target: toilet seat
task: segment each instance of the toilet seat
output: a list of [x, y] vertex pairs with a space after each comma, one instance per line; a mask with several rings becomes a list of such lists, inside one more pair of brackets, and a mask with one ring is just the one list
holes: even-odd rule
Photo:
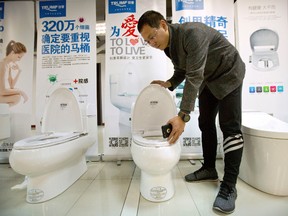
[[49, 133], [31, 137], [21, 140], [15, 143], [13, 147], [16, 150], [23, 150], [43, 148], [52, 146], [56, 145], [69, 141], [79, 138], [80, 136], [84, 135], [84, 134], [76, 132], [77, 133], [68, 132], [66, 133]]
[[167, 90], [163, 87], [157, 84], [151, 84], [142, 90], [137, 99], [134, 106], [132, 113], [131, 130], [132, 128], [132, 137], [135, 144], [145, 147], [162, 147], [169, 146], [169, 142], [165, 139], [162, 136], [161, 126], [167, 124], [168, 120], [175, 116], [177, 111], [175, 103], [172, 97]]
[[157, 148], [161, 147], [165, 147], [170, 145], [168, 141], [161, 136], [163, 135], [155, 136], [148, 136], [144, 137], [144, 136], [139, 134], [135, 134], [134, 133], [133, 138], [134, 143], [140, 146], [147, 147], [157, 147]]

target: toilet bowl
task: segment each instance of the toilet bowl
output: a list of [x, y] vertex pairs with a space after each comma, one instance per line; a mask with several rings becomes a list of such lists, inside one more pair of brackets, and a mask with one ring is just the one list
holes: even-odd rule
[[279, 43], [279, 37], [277, 33], [276, 32], [269, 29], [260, 29], [256, 31], [250, 36], [250, 45], [253, 52], [251, 57], [250, 58], [250, 62], [254, 67], [256, 69], [262, 71], [268, 71], [277, 68], [279, 65], [279, 59], [277, 51]]
[[5, 103], [0, 103], [0, 145], [6, 139], [10, 137], [10, 116], [9, 105]]
[[288, 123], [282, 121], [264, 112], [243, 112], [242, 117], [242, 129], [244, 140], [244, 147], [242, 159], [239, 176], [241, 179], [250, 185], [264, 192], [275, 195], [282, 196], [288, 196], [288, 160], [287, 156], [288, 148]]
[[11, 134], [10, 133], [11, 123], [10, 118], [10, 114], [9, 105], [5, 103], [0, 103], [0, 163], [8, 163], [8, 159], [9, 157], [10, 151], [9, 139]]
[[176, 115], [176, 106], [171, 96], [166, 89], [159, 85], [151, 84], [142, 90], [137, 99], [133, 108], [132, 113], [131, 127], [132, 131], [131, 154], [134, 161], [141, 171], [140, 188], [141, 195], [147, 200], [155, 202], [160, 202], [168, 200], [172, 198], [175, 192], [171, 172], [172, 168], [179, 162], [181, 151], [180, 141], [170, 145], [167, 140], [162, 137], [161, 126], [167, 124], [167, 121]]
[[41, 135], [34, 136], [18, 141], [14, 145], [9, 158], [10, 166], [17, 172], [27, 177], [27, 190], [26, 201], [30, 203], [37, 203], [46, 201], [55, 197], [63, 192], [73, 184], [87, 169], [85, 154], [89, 147], [95, 143], [96, 139], [86, 131], [85, 119], [86, 117], [85, 110], [81, 109], [73, 93], [69, 90], [65, 88], [58, 88], [52, 93], [46, 106], [44, 112], [41, 131]]

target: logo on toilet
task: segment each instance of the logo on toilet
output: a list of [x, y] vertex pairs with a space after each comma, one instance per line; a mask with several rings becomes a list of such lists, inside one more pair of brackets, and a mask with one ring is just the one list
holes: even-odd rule
[[167, 194], [167, 190], [166, 188], [161, 186], [159, 186], [151, 188], [150, 193], [151, 197], [156, 200], [160, 200], [165, 198]]
[[60, 104], [61, 110], [65, 109], [68, 105], [67, 103], [62, 103]]
[[39, 202], [44, 196], [44, 192], [40, 189], [30, 189], [27, 193], [27, 197], [29, 201], [29, 202], [33, 203], [35, 202]]
[[154, 101], [150, 101], [150, 106], [153, 108], [157, 106], [158, 105], [158, 101], [156, 100], [152, 100]]

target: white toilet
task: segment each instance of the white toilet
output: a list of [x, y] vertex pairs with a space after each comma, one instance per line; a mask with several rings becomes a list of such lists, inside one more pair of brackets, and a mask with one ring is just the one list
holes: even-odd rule
[[131, 120], [132, 136], [131, 153], [135, 164], [141, 169], [140, 191], [143, 197], [149, 201], [160, 202], [168, 200], [172, 198], [175, 192], [171, 172], [172, 168], [179, 162], [181, 151], [180, 141], [178, 140], [175, 144], [171, 145], [162, 136], [161, 126], [166, 124], [168, 120], [176, 115], [176, 105], [168, 91], [159, 85], [151, 84], [142, 90], [135, 103], [132, 113], [132, 122]]
[[120, 113], [119, 119], [119, 123], [126, 126], [130, 127], [131, 125], [130, 118], [131, 120], [131, 107], [132, 105], [135, 101], [140, 91], [140, 88], [139, 77], [138, 77], [133, 64], [130, 61], [126, 66], [125, 64], [124, 70], [119, 72], [115, 74], [111, 74], [110, 77], [110, 99], [112, 104], [119, 109]]
[[242, 112], [242, 129], [244, 140], [244, 148], [239, 177], [248, 184], [264, 192], [275, 195], [282, 196], [288, 196], [288, 159], [287, 155], [288, 149], [288, 123], [282, 121], [264, 112]]
[[89, 147], [93, 145], [96, 141], [95, 137], [88, 135], [86, 128], [86, 114], [85, 110], [81, 109], [73, 93], [69, 90], [65, 88], [58, 88], [52, 94], [45, 108], [42, 124], [42, 135], [34, 136], [18, 141], [14, 145], [9, 158], [10, 165], [15, 171], [23, 175], [27, 176], [28, 183], [26, 200], [30, 203], [37, 203], [46, 201], [55, 197], [63, 192], [75, 182], [87, 169], [85, 154]]
[[4, 140], [10, 137], [10, 116], [9, 105], [5, 103], [0, 103], [0, 144], [2, 144]]

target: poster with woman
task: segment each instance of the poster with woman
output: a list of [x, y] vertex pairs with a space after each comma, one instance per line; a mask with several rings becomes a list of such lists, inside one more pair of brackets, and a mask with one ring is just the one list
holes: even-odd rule
[[32, 135], [33, 131], [34, 120], [33, 113], [33, 66], [34, 44], [34, 27], [35, 23], [34, 18], [34, 2], [24, 1], [5, 1], [0, 3], [0, 104], [9, 104], [9, 124], [4, 125], [4, 127], [9, 127], [10, 133], [10, 137], [0, 141], [0, 162], [8, 162], [9, 155], [15, 142]]

